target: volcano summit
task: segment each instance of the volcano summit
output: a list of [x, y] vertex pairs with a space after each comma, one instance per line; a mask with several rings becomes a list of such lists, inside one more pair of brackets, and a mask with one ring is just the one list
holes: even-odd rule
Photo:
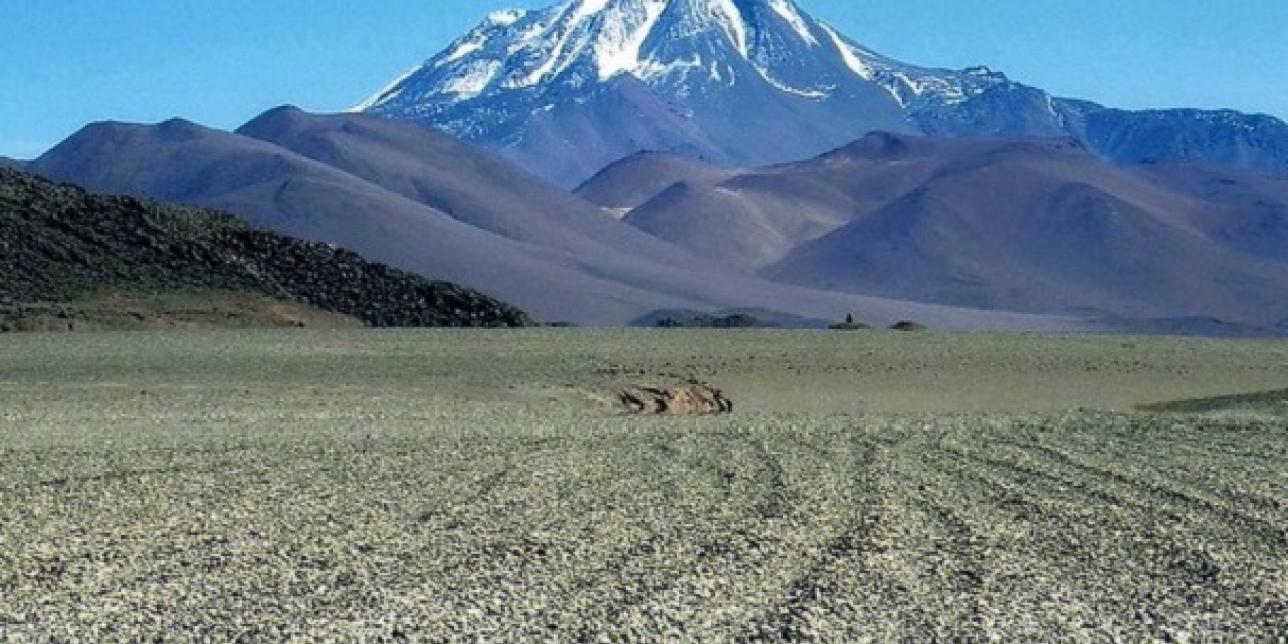
[[900, 62], [873, 52], [802, 10], [793, 0], [571, 0], [540, 11], [497, 11], [447, 48], [353, 109], [383, 116], [420, 122], [498, 151], [561, 185], [574, 186], [611, 162], [642, 150], [671, 151], [722, 165], [747, 167], [802, 159], [848, 143], [873, 130], [937, 136], [1054, 136], [1078, 138], [1106, 157], [1119, 162], [1196, 161], [1233, 167], [1288, 168], [1288, 126], [1276, 118], [1225, 111], [1169, 110], [1134, 112], [1110, 109], [1089, 102], [1057, 98], [984, 67], [961, 70], [932, 69]]

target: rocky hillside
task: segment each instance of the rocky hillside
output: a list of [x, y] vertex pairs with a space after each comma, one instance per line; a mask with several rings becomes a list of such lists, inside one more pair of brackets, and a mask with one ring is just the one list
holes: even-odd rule
[[0, 307], [12, 311], [28, 308], [34, 303], [79, 302], [106, 292], [151, 293], [210, 291], [256, 295], [358, 319], [370, 326], [514, 327], [533, 323], [524, 312], [479, 293], [444, 282], [433, 282], [366, 260], [353, 253], [322, 244], [302, 242], [254, 228], [230, 215], [124, 197], [93, 196], [74, 186], [56, 185], [25, 173], [0, 168]]

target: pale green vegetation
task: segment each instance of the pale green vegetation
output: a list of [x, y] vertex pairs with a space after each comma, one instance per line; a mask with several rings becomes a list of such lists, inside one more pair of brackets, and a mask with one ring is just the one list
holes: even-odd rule
[[[1141, 404], [1275, 390], [1288, 386], [1288, 343], [1174, 339], [699, 331], [380, 332], [356, 330], [2, 336], [0, 347], [0, 641], [377, 641], [987, 641], [1275, 640], [1288, 634], [1288, 427], [1281, 398], [1271, 395], [1204, 404], [1199, 415], [1133, 412]], [[722, 386], [737, 405], [730, 417], [629, 418], [605, 402], [621, 386], [692, 377]]]

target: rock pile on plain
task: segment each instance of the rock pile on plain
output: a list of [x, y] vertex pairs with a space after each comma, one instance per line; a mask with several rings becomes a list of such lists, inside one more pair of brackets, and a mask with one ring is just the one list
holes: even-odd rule
[[619, 399], [623, 406], [635, 414], [648, 415], [703, 416], [729, 414], [733, 412], [733, 403], [722, 391], [704, 383], [691, 382], [674, 386], [649, 386], [633, 387], [621, 392]]

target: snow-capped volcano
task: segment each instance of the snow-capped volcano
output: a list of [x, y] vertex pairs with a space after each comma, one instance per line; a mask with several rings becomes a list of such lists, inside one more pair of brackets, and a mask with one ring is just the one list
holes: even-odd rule
[[809, 156], [873, 129], [917, 131], [906, 116], [910, 105], [957, 103], [1005, 80], [998, 75], [924, 70], [875, 55], [804, 12], [791, 0], [572, 0], [541, 11], [500, 11], [431, 59], [355, 109], [426, 122], [469, 140], [490, 144], [565, 184], [581, 180], [610, 161], [647, 147], [677, 150], [723, 163], [754, 164]]
[[983, 67], [959, 71], [929, 69], [898, 62], [868, 50], [802, 10], [793, 0], [568, 0], [545, 10], [495, 12], [470, 32], [354, 109], [426, 123], [497, 150], [561, 184], [572, 185], [618, 158], [646, 149], [675, 151], [730, 165], [756, 165], [804, 158], [854, 140], [872, 130], [953, 135], [1085, 135], [1096, 105], [1062, 102]]
[[900, 103], [926, 96], [952, 101], [961, 99], [998, 80], [987, 75], [965, 75], [921, 70], [886, 59], [852, 43], [826, 25], [801, 12], [792, 0], [572, 0], [547, 10], [531, 12], [515, 10], [498, 12], [448, 49], [360, 106], [362, 110], [410, 102], [459, 102], [553, 85], [566, 89], [586, 87], [626, 74], [654, 86], [708, 85], [713, 82], [734, 87], [749, 72], [783, 92], [819, 101], [839, 92], [847, 81], [877, 82]]

